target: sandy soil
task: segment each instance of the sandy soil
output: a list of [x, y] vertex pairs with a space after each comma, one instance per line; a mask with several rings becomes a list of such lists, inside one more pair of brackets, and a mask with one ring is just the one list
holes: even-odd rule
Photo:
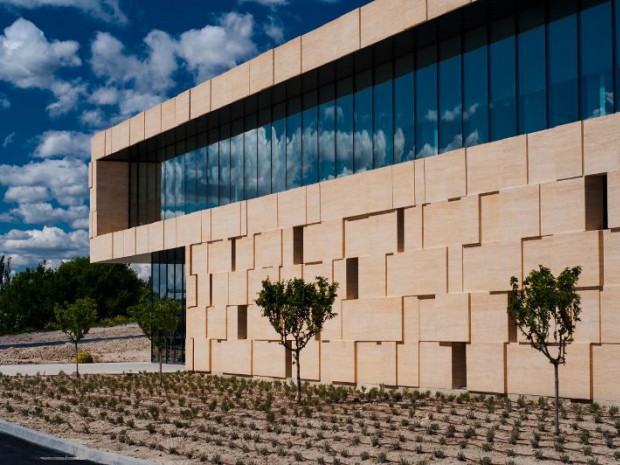
[[[87, 350], [93, 355], [95, 362], [121, 362], [144, 361], [150, 360], [150, 343], [145, 337], [138, 339], [120, 339], [82, 344], [79, 350]], [[0, 349], [0, 365], [58, 363], [65, 363], [69, 362], [74, 353], [74, 347], [69, 343], [61, 345], [33, 347]], [[0, 345], [36, 342], [62, 341], [66, 339], [63, 333], [59, 331], [52, 331], [0, 337]], [[142, 335], [138, 325], [132, 324], [108, 328], [93, 328], [85, 339], [120, 337]]]
[[68, 376], [17, 378], [0, 377], [0, 417], [12, 422], [74, 440], [97, 448], [116, 451], [162, 464], [180, 465], [206, 462], [216, 465], [290, 465], [298, 463], [325, 465], [369, 465], [379, 463], [405, 465], [440, 464], [521, 465], [538, 463], [555, 464], [566, 463], [610, 465], [620, 463], [620, 418], [615, 410], [565, 402], [561, 419], [562, 439], [558, 441], [551, 424], [553, 410], [550, 400], [509, 402], [499, 397], [426, 397], [414, 399], [411, 392], [397, 398], [388, 392], [375, 391], [375, 396], [340, 388], [313, 386], [306, 389], [306, 405], [300, 406], [293, 401], [294, 391], [286, 384], [183, 373], [166, 375], [163, 387], [159, 387], [157, 374], [84, 377], [78, 387], [74, 378]]

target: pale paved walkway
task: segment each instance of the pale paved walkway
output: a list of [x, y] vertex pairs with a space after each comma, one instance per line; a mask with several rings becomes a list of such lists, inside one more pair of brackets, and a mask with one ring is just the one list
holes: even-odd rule
[[[123, 362], [121, 363], [106, 363], [80, 364], [79, 369], [81, 374], [116, 374], [145, 372], [154, 373], [159, 371], [158, 364], [146, 362]], [[0, 374], [14, 376], [19, 374], [32, 376], [37, 374], [42, 375], [58, 375], [61, 371], [67, 374], [73, 374], [75, 371], [75, 364], [26, 364], [22, 365], [0, 365]], [[179, 371], [185, 371], [184, 365], [163, 364], [163, 372], [167, 373], [171, 373]]]

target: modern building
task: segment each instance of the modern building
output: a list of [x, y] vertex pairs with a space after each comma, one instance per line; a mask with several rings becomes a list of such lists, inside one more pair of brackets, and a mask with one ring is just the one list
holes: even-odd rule
[[533, 350], [508, 320], [506, 310], [511, 275], [521, 279], [541, 263], [557, 273], [569, 265], [584, 267], [579, 283], [583, 315], [560, 375], [562, 397], [620, 401], [620, 19], [620, 0], [376, 0], [93, 137], [91, 172], [91, 261], [152, 263], [154, 292], [181, 300], [186, 308], [183, 324], [167, 356], [197, 371], [286, 379], [291, 373], [291, 362], [254, 302], [261, 280], [324, 276], [340, 283], [337, 316], [303, 352], [302, 377], [313, 381], [548, 395], [553, 394], [553, 371], [543, 355]]

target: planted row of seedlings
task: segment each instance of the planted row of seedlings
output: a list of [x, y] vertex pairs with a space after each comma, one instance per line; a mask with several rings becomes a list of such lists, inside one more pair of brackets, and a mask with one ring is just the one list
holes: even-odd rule
[[528, 464], [537, 461], [549, 463], [610, 464], [620, 462], [620, 418], [617, 407], [603, 407], [596, 404], [562, 403], [560, 416], [561, 436], [554, 435], [553, 404], [547, 399], [512, 401], [504, 397], [462, 394], [458, 396], [412, 390], [362, 389], [329, 385], [303, 385], [303, 404], [295, 403], [295, 386], [286, 382], [180, 373], [166, 375], [161, 386], [157, 375], [142, 373], [122, 376], [85, 375], [79, 382], [70, 376], [0, 377], [0, 391], [3, 401], [2, 416], [8, 420], [83, 442], [87, 444], [165, 463], [190, 463], [203, 462], [241, 465], [310, 463], [331, 464], [397, 463], [401, 465], [430, 463]]

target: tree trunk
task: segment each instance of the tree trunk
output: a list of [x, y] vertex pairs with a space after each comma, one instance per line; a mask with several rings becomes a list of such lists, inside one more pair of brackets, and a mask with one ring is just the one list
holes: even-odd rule
[[559, 364], [554, 362], [555, 386], [555, 429], [556, 435], [560, 435], [559, 414]]
[[296, 401], [301, 404], [302, 396], [302, 387], [301, 383], [300, 364], [300, 349], [296, 349], [295, 352], [296, 367], [297, 377], [297, 392]]
[[158, 354], [159, 370], [160, 386], [164, 385], [163, 384], [162, 364], [162, 350], [160, 345], [158, 348]]
[[75, 358], [76, 372], [76, 376], [79, 380], [80, 375], [79, 372], [78, 351], [78, 344], [79, 343], [75, 342]]

